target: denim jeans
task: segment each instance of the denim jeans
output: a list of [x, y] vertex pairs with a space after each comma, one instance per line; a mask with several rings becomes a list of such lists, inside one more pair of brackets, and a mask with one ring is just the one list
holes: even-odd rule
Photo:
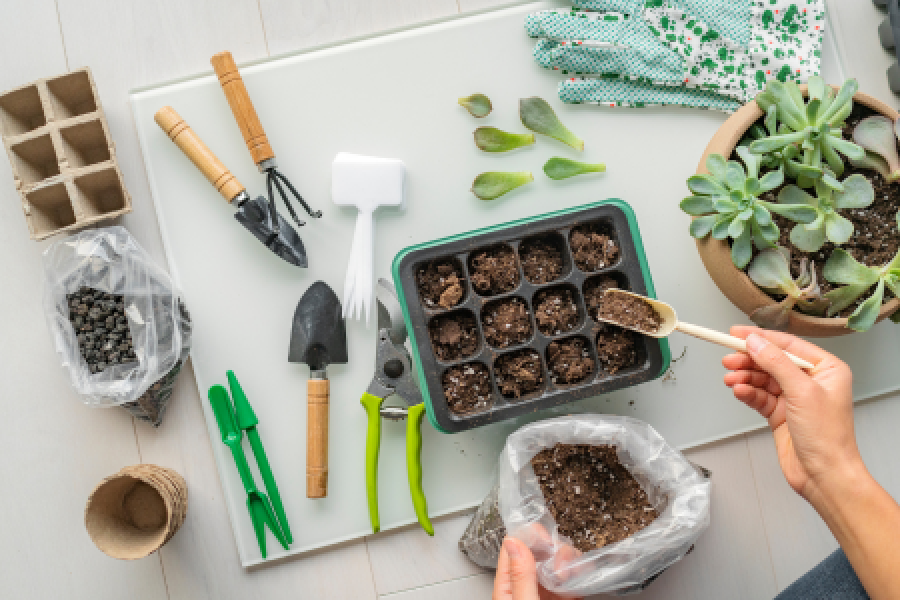
[[777, 596], [775, 600], [868, 600], [869, 597], [855, 573], [851, 565], [842, 550], [838, 549], [807, 573], [797, 580]]

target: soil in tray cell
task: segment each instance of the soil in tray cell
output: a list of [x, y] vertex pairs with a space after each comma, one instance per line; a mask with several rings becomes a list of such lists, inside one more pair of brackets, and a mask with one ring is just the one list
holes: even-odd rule
[[596, 340], [598, 360], [603, 371], [608, 374], [612, 375], [622, 370], [636, 365], [640, 362], [639, 349], [637, 338], [639, 334], [626, 330], [614, 325], [604, 324], [598, 333]]
[[583, 288], [584, 299], [588, 314], [592, 319], [597, 320], [599, 315], [603, 311], [604, 297], [604, 292], [608, 289], [628, 289], [627, 285], [622, 277], [615, 274], [604, 274], [588, 278], [585, 282]]
[[416, 272], [416, 281], [420, 297], [425, 306], [430, 309], [451, 308], [461, 303], [465, 295], [465, 285], [463, 281], [461, 264], [454, 259], [436, 259], [418, 268]]
[[581, 225], [573, 229], [570, 234], [570, 244], [576, 266], [583, 271], [591, 272], [612, 266], [618, 262], [620, 255], [620, 250], [611, 229], [607, 226], [599, 223]]
[[546, 351], [546, 357], [551, 379], [554, 383], [563, 384], [574, 384], [585, 380], [593, 374], [595, 366], [589, 349], [587, 340], [580, 336], [554, 341], [549, 344]]
[[511, 247], [502, 244], [472, 252], [469, 260], [470, 278], [474, 289], [480, 296], [490, 296], [508, 292], [516, 288], [519, 282], [518, 266], [515, 254]]
[[557, 280], [562, 274], [564, 266], [563, 251], [563, 242], [561, 237], [555, 234], [549, 234], [527, 239], [519, 246], [519, 255], [525, 278], [530, 282], [536, 284], [542, 284]]
[[457, 415], [469, 415], [485, 411], [492, 406], [492, 390], [489, 370], [481, 363], [476, 362], [452, 367], [445, 371], [442, 380], [445, 397], [450, 411]]
[[429, 325], [429, 332], [435, 355], [441, 361], [450, 362], [474, 355], [479, 348], [479, 339], [474, 315], [470, 311], [464, 310], [434, 318]]
[[558, 525], [560, 533], [570, 539], [579, 551], [587, 552], [624, 539], [651, 524], [658, 516], [658, 512], [650, 503], [647, 495], [638, 482], [620, 462], [615, 447], [610, 445], [557, 444], [552, 448], [543, 449], [531, 461], [549, 511]]
[[496, 381], [501, 394], [507, 398], [520, 398], [538, 390], [543, 386], [544, 378], [540, 355], [532, 349], [524, 349], [499, 356], [494, 362], [494, 372]]
[[567, 286], [561, 286], [543, 290], [536, 293], [533, 302], [535, 318], [538, 329], [546, 335], [559, 335], [575, 329], [579, 324], [581, 320], [574, 290]]
[[486, 342], [496, 348], [504, 348], [522, 343], [529, 339], [532, 335], [532, 329], [531, 320], [524, 300], [516, 297], [493, 301], [486, 304], [482, 312], [482, 327]]

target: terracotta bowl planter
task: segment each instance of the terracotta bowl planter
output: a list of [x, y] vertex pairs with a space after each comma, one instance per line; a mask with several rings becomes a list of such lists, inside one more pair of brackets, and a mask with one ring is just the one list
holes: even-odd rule
[[[722, 292], [732, 303], [749, 316], [760, 307], [775, 304], [774, 300], [756, 286], [745, 272], [735, 267], [731, 259], [730, 246], [726, 240], [718, 240], [708, 237], [697, 241], [699, 254], [710, 276]], [[733, 114], [719, 129], [709, 143], [699, 163], [697, 174], [707, 174], [706, 161], [710, 154], [718, 153], [728, 158], [746, 131], [764, 114], [755, 102], [750, 102]], [[815, 317], [792, 311], [788, 332], [796, 335], [812, 337], [830, 337], [854, 332], [846, 326], [848, 319], [836, 317], [829, 318]], [[895, 121], [898, 117], [897, 111], [880, 101], [862, 92], [857, 92], [852, 100]], [[900, 309], [900, 298], [893, 298], [881, 307], [878, 322]], [[806, 86], [801, 86], [802, 91], [806, 96]]]

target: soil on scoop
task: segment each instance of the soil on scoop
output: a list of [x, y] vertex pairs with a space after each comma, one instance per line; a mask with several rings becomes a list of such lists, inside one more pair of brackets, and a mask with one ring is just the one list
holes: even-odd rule
[[539, 389], [544, 381], [540, 357], [538, 353], [530, 349], [524, 349], [503, 355], [497, 358], [494, 364], [494, 373], [499, 390], [504, 397], [511, 398], [519, 398]]
[[662, 317], [651, 304], [642, 298], [622, 293], [611, 292], [604, 295], [605, 299], [598, 308], [597, 313], [598, 318], [606, 319], [620, 325], [637, 329], [643, 332], [656, 333], [662, 323]]
[[608, 227], [598, 224], [588, 224], [574, 228], [570, 234], [570, 245], [572, 249], [575, 264], [583, 271], [592, 272], [613, 265], [618, 261], [620, 254], [618, 245]]
[[503, 348], [523, 342], [531, 336], [532, 328], [526, 304], [521, 298], [514, 297], [493, 302], [486, 305], [482, 313], [482, 327], [486, 341], [492, 346], [498, 348]]
[[590, 354], [585, 338], [578, 336], [562, 340], [554, 341], [549, 344], [546, 351], [548, 367], [551, 373], [551, 379], [552, 383], [570, 384], [582, 381], [589, 377], [594, 371], [594, 361]]
[[573, 291], [567, 287], [558, 287], [540, 291], [535, 295], [533, 303], [536, 323], [539, 330], [546, 335], [557, 335], [570, 331], [578, 326], [580, 319], [578, 308]]
[[598, 360], [606, 373], [612, 375], [623, 369], [636, 365], [639, 361], [637, 341], [637, 334], [614, 325], [604, 324], [597, 335], [596, 342]]
[[[855, 173], [861, 174], [871, 182], [875, 193], [875, 201], [868, 208], [844, 210], [840, 213], [854, 224], [854, 233], [848, 242], [840, 246], [861, 263], [868, 266], [884, 265], [892, 259], [900, 246], [900, 232], [897, 225], [897, 214], [900, 209], [900, 183], [889, 183], [878, 173], [872, 170], [853, 167], [844, 158], [845, 170], [841, 180]], [[773, 214], [773, 220], [779, 227], [781, 234], [778, 244], [791, 250], [791, 266], [794, 277], [798, 277], [801, 260], [805, 258], [814, 263], [818, 281], [823, 294], [839, 286], [828, 282], [824, 277], [824, 265], [836, 246], [829, 241], [816, 253], [807, 253], [796, 249], [790, 242], [790, 231], [797, 223]], [[852, 131], [861, 119], [878, 113], [856, 102], [844, 125], [842, 138], [852, 141]], [[848, 317], [869, 295], [868, 291], [837, 316]], [[761, 200], [776, 202], [778, 194], [784, 186], [760, 195]], [[884, 303], [893, 298], [891, 291], [885, 288]], [[784, 296], [772, 295], [774, 299], [781, 300]], [[739, 160], [736, 154], [732, 154], [731, 160]], [[807, 192], [814, 195], [814, 190], [807, 188]], [[761, 175], [769, 170], [762, 168]], [[754, 257], [759, 251], [754, 247]]]
[[69, 319], [76, 333], [79, 350], [91, 373], [95, 374], [115, 365], [137, 362], [124, 308], [124, 296], [112, 294], [87, 287], [83, 287], [66, 296], [69, 309]]
[[543, 449], [532, 460], [532, 466], [541, 488], [548, 509], [559, 527], [560, 533], [570, 539], [579, 551], [587, 552], [624, 539], [646, 527], [660, 515], [650, 503], [646, 493], [637, 481], [619, 460], [614, 445], [557, 444], [552, 448]]
[[448, 362], [468, 357], [474, 354], [478, 348], [478, 335], [474, 316], [466, 310], [452, 314], [437, 316], [429, 325], [429, 331], [435, 355], [441, 361]]
[[530, 282], [536, 284], [548, 283], [559, 278], [562, 273], [564, 263], [563, 258], [563, 251], [561, 241], [557, 236], [546, 235], [524, 241], [519, 248], [519, 253], [525, 278]]
[[515, 254], [510, 246], [500, 245], [483, 250], [476, 251], [470, 260], [470, 278], [473, 286], [477, 293], [483, 296], [490, 296], [510, 291], [518, 285], [519, 278]]
[[583, 288], [583, 292], [588, 314], [596, 321], [603, 308], [605, 293], [606, 289], [619, 289], [621, 286], [620, 282], [613, 276], [609, 275], [601, 275], [590, 278], [586, 281]]
[[492, 391], [489, 370], [482, 364], [476, 362], [452, 367], [445, 372], [442, 379], [445, 397], [450, 411], [457, 415], [467, 415], [486, 410], [492, 405]]
[[465, 292], [462, 275], [462, 270], [458, 262], [452, 259], [439, 259], [430, 262], [419, 268], [416, 274], [416, 280], [420, 296], [426, 307], [431, 308], [450, 308], [459, 304], [462, 300]]

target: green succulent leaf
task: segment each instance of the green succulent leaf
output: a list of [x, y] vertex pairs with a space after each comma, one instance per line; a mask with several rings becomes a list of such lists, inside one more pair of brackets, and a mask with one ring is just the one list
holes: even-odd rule
[[853, 233], [854, 229], [853, 223], [837, 213], [831, 213], [825, 216], [824, 223], [826, 237], [833, 243], [839, 245], [845, 244], [849, 240]]
[[829, 301], [829, 305], [826, 314], [830, 317], [839, 313], [852, 304], [869, 289], [871, 285], [852, 284], [834, 289], [825, 294], [825, 298]]
[[817, 252], [825, 244], [826, 234], [824, 226], [812, 224], [807, 225], [799, 224], [793, 227], [790, 234], [790, 240], [793, 245], [804, 252]]
[[477, 93], [472, 95], [458, 99], [458, 103], [465, 108], [473, 117], [480, 118], [487, 116], [492, 110], [492, 105], [490, 99], [483, 94]]
[[866, 266], [860, 263], [845, 250], [841, 248], [836, 248], [828, 259], [823, 270], [824, 278], [833, 283], [851, 285], [862, 285], [866, 288], [874, 284], [879, 277], [878, 270]]
[[854, 79], [848, 79], [843, 84], [829, 107], [824, 113], [819, 116], [819, 121], [827, 123], [833, 126], [843, 122], [850, 113], [852, 109], [852, 99], [854, 95], [858, 90], [858, 82]]
[[874, 170], [880, 174], [888, 181], [893, 180], [893, 176], [889, 165], [881, 156], [866, 150], [864, 157], [858, 160], [850, 159], [850, 163], [855, 167]]
[[770, 191], [782, 185], [784, 181], [784, 174], [782, 169], [768, 172], [759, 180], [759, 187], [762, 192]]
[[691, 236], [697, 239], [702, 239], [708, 235], [719, 218], [719, 215], [706, 215], [692, 219], [689, 230]]
[[852, 137], [855, 143], [866, 150], [866, 154], [872, 153], [878, 156], [888, 164], [889, 172], [900, 176], [900, 158], [897, 151], [897, 139], [894, 122], [890, 119], [881, 115], [873, 115], [861, 120], [854, 128]]
[[770, 248], [760, 252], [750, 264], [747, 270], [747, 274], [754, 283], [767, 291], [794, 296], [800, 296], [800, 290], [792, 278], [788, 260], [780, 248]]
[[880, 312], [882, 304], [884, 291], [884, 281], [880, 280], [877, 285], [873, 294], [862, 303], [858, 307], [848, 319], [847, 327], [859, 332], [866, 331], [872, 327], [876, 321]]
[[739, 204], [727, 196], [720, 196], [713, 199], [713, 202], [715, 210], [720, 213], [731, 213], [736, 212], [739, 208]]
[[811, 99], [815, 99], [821, 101], [825, 98], [825, 91], [828, 87], [821, 76], [813, 76], [808, 79], [808, 94]]
[[708, 171], [716, 180], [723, 181], [725, 180], [726, 162], [722, 155], [714, 153], [707, 158], [706, 165]]
[[516, 188], [533, 181], [533, 175], [529, 172], [485, 172], [477, 176], [473, 182], [472, 191], [477, 197], [483, 200], [492, 200], [509, 192]]
[[738, 218], [734, 218], [731, 222], [728, 229], [728, 236], [732, 238], [736, 238], [740, 236], [744, 233], [746, 224], [744, 219]]
[[494, 127], [484, 126], [476, 129], [474, 133], [475, 144], [480, 149], [487, 152], [504, 152], [529, 145], [534, 144], [535, 140], [534, 134], [519, 134], [506, 132]]
[[580, 151], [584, 150], [584, 142], [561, 123], [550, 105], [540, 97], [520, 98], [519, 108], [520, 118], [525, 127], [535, 132], [552, 137]]
[[843, 190], [835, 192], [833, 196], [833, 200], [835, 208], [840, 209], [855, 209], [869, 207], [874, 201], [874, 190], [872, 185], [869, 180], [860, 174], [853, 174], [842, 181]]
[[[865, 156], [865, 152], [863, 148], [852, 142], [840, 138], [829, 136], [824, 136], [825, 144], [830, 146], [835, 150], [850, 159], [860, 160]], [[841, 174], [836, 172], [837, 175]]]
[[831, 144], [823, 143], [825, 144], [821, 144], [822, 150], [822, 155], [832, 172], [839, 175], [843, 173], [844, 167], [843, 159], [841, 157]]
[[680, 204], [680, 208], [686, 213], [693, 216], [705, 215], [710, 213], [715, 212], [714, 202], [712, 197], [703, 195], [696, 195], [684, 198]]
[[788, 296], [783, 300], [775, 304], [761, 307], [755, 310], [750, 316], [751, 321], [758, 326], [766, 329], [778, 331], [786, 331], [790, 323], [790, 316], [795, 302], [794, 298]]
[[777, 132], [777, 107], [773, 104], [764, 109], [765, 116], [764, 119], [764, 126], [769, 135], [775, 135]]
[[712, 175], [701, 174], [699, 175], [694, 175], [688, 178], [687, 183], [689, 190], [695, 194], [714, 196], [727, 194], [728, 190], [716, 179]]
[[798, 223], [806, 224], [811, 223], [817, 218], [818, 214], [816, 208], [808, 205], [798, 204], [765, 203], [766, 208], [772, 212], [778, 214]]
[[766, 226], [772, 222], [771, 213], [761, 204], [758, 203], [753, 206], [753, 216], [756, 223], [761, 227]]
[[747, 174], [742, 165], [736, 161], [729, 161], [726, 163], [725, 182], [726, 186], [731, 190], [742, 190], [747, 176]]
[[811, 195], [797, 186], [792, 184], [789, 184], [780, 191], [777, 197], [777, 201], [782, 204], [792, 204], [813, 206], [817, 205], [816, 199]]
[[780, 231], [773, 221], [767, 225], [758, 227], [761, 237], [769, 244], [758, 244], [758, 247], [764, 247], [770, 245], [778, 240], [780, 236]]
[[780, 134], [752, 142], [749, 147], [750, 152], [756, 154], [761, 154], [776, 151], [790, 144], [799, 143], [805, 139], [806, 135], [806, 131], [799, 131], [786, 134]]
[[581, 162], [559, 157], [553, 157], [547, 161], [543, 167], [543, 170], [548, 177], [555, 180], [562, 180], [574, 176], [583, 174], [604, 172], [606, 168], [605, 164], [599, 163], [594, 164]]
[[711, 234], [714, 239], [723, 240], [728, 237], [728, 231], [731, 223], [734, 219], [733, 215], [720, 215], [719, 219], [715, 223], [712, 229]]
[[753, 253], [753, 243], [750, 228], [744, 228], [743, 233], [733, 241], [732, 246], [731, 253], [733, 264], [740, 269], [744, 269], [751, 260]]

